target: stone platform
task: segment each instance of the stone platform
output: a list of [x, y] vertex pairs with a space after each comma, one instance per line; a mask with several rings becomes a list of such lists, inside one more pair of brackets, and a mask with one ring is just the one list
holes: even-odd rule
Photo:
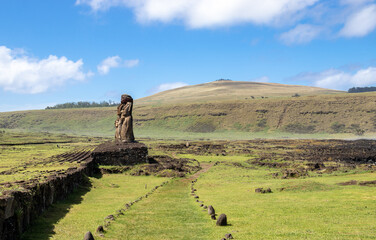
[[133, 165], [143, 163], [148, 163], [147, 157], [148, 155], [148, 150], [145, 144], [136, 142], [132, 143], [123, 143], [107, 142], [98, 146], [92, 153], [92, 157], [97, 164], [102, 165], [111, 165], [120, 166]]

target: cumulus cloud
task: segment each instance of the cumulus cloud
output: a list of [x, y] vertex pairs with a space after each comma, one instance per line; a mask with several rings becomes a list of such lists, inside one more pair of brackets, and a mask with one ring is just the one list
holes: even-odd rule
[[288, 26], [292, 28], [288, 31], [279, 35], [281, 41], [287, 44], [300, 44], [309, 42], [323, 34], [330, 37], [336, 36], [343, 37], [359, 37], [364, 36], [376, 29], [376, 0], [341, 0], [331, 1], [309, 0], [76, 0], [76, 5], [86, 5], [94, 12], [105, 11], [114, 7], [124, 7], [132, 10], [138, 22], [142, 23], [159, 22], [165, 23], [178, 22], [183, 24], [189, 28], [195, 29], [219, 27], [224, 27], [248, 23], [256, 25], [277, 26]]
[[288, 45], [295, 44], [300, 44], [307, 43], [311, 41], [316, 38], [319, 34], [323, 32], [323, 28], [321, 27], [308, 24], [299, 24], [294, 28], [280, 35], [280, 40], [286, 44]]
[[347, 90], [352, 87], [363, 87], [372, 85], [376, 84], [376, 67], [367, 67], [369, 68], [359, 70], [353, 73], [351, 73], [336, 69], [330, 69], [322, 72], [316, 73], [304, 73], [292, 78], [296, 81], [308, 81], [313, 82], [314, 86], [320, 87], [341, 90]]
[[66, 57], [59, 57], [51, 55], [47, 58], [38, 60], [25, 55], [25, 52], [18, 49], [14, 50], [10, 49], [5, 46], [0, 46], [0, 87], [7, 91], [19, 93], [28, 93], [33, 94], [45, 92], [54, 87], [63, 85], [69, 81], [82, 81], [92, 74], [82, 72], [83, 62], [81, 59], [75, 62], [67, 59]]
[[154, 94], [160, 92], [169, 90], [186, 86], [189, 84], [182, 82], [174, 82], [172, 83], [165, 83], [161, 84], [154, 88], [149, 91], [150, 94]]
[[103, 60], [97, 67], [98, 72], [103, 75], [108, 74], [111, 68], [125, 67], [130, 68], [137, 66], [139, 64], [139, 60], [138, 59], [130, 60], [123, 60], [118, 56], [111, 56], [113, 57], [109, 57]]
[[230, 0], [139, 0], [77, 0], [76, 5], [88, 5], [94, 11], [104, 11], [110, 8], [119, 6], [132, 8], [139, 22], [157, 21], [162, 22], [181, 21], [191, 28], [200, 28], [232, 25], [240, 23], [269, 24], [273, 24], [282, 19], [287, 19], [293, 17], [300, 11], [315, 4], [318, 0]]
[[340, 35], [347, 37], [361, 37], [366, 35], [375, 30], [376, 26], [376, 4], [371, 4], [362, 8], [351, 15], [346, 21], [344, 26], [340, 32]]

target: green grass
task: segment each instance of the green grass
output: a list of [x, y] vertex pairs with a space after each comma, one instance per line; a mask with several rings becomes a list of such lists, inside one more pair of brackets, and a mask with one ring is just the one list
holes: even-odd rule
[[216, 223], [210, 219], [206, 212], [201, 209], [189, 194], [189, 181], [176, 180], [168, 184], [148, 198], [135, 205], [132, 209], [116, 220], [110, 227], [108, 231], [105, 235], [105, 239], [141, 239], [156, 240], [199, 239], [215, 239], [226, 233], [224, 232], [215, 238], [211, 236]]
[[[0, 133], [0, 172], [7, 171], [7, 174], [0, 174], [0, 183], [34, 179], [45, 180], [46, 177], [52, 173], [47, 171], [65, 170], [71, 167], [76, 167], [80, 164], [75, 161], [59, 163], [50, 159], [52, 156], [85, 148], [86, 149], [92, 148], [96, 145], [104, 140], [100, 138], [74, 137], [60, 134], [40, 133], [26, 133], [10, 131]], [[11, 189], [18, 188], [17, 184], [14, 184]], [[0, 189], [0, 194], [6, 189], [4, 187]]]
[[[227, 214], [230, 225], [229, 229], [236, 239], [373, 239], [376, 234], [376, 224], [374, 220], [376, 216], [376, 188], [372, 187], [352, 186], [340, 186], [335, 183], [351, 180], [374, 180], [376, 177], [375, 173], [368, 173], [356, 175], [338, 176], [332, 176], [303, 179], [292, 179], [284, 180], [271, 178], [269, 170], [262, 168], [255, 170], [247, 170], [221, 165], [212, 168], [208, 173], [201, 175], [196, 185], [200, 198], [209, 204], [213, 205], [217, 212]], [[274, 193], [266, 194], [255, 193], [255, 189], [260, 187], [271, 188]], [[278, 191], [283, 187], [287, 191]]]
[[[368, 93], [350, 94], [346, 93], [321, 95], [309, 92], [304, 96], [297, 98], [290, 97], [291, 92], [283, 97], [250, 100], [247, 92], [247, 99], [239, 99], [236, 91], [241, 90], [236, 88], [230, 95], [228, 91], [202, 102], [195, 98], [190, 101], [177, 102], [172, 98], [166, 98], [164, 103], [153, 106], [147, 101], [139, 100], [135, 102], [134, 115], [135, 138], [176, 139], [223, 139], [234, 140], [264, 138], [361, 138], [374, 138], [376, 130], [373, 110], [376, 97], [375, 93]], [[11, 112], [0, 113], [0, 128], [7, 130], [15, 130], [41, 132], [65, 133], [72, 135], [100, 136], [113, 137], [115, 129], [114, 124], [116, 117], [116, 107], [103, 107], [105, 108], [60, 109]], [[342, 126], [340, 133], [333, 127], [333, 123]], [[354, 124], [359, 124], [359, 129], [354, 129]], [[269, 92], [266, 87], [263, 95]], [[312, 126], [308, 129], [304, 129], [304, 126]], [[307, 133], [298, 135], [298, 131]], [[355, 134], [360, 134], [365, 131], [364, 135], [360, 136]], [[286, 86], [288, 91], [292, 86]]]
[[[319, 171], [309, 172], [308, 176], [295, 179], [274, 178], [271, 173], [280, 172], [286, 168], [290, 169], [306, 167], [307, 162], [297, 159], [286, 158], [284, 154], [305, 151], [304, 146], [317, 146], [335, 143], [313, 140], [285, 141], [188, 141], [191, 146], [167, 150], [161, 146], [186, 144], [187, 141], [147, 140], [146, 143], [149, 147], [149, 154], [165, 154], [175, 157], [197, 159], [200, 163], [222, 162], [199, 176], [196, 186], [198, 195], [205, 205], [213, 205], [217, 214], [226, 213], [230, 225], [226, 227], [216, 227], [215, 223], [190, 195], [190, 180], [175, 179], [134, 205], [121, 216], [117, 217], [106, 230], [104, 239], [220, 239], [227, 233], [233, 234], [235, 239], [376, 239], [376, 186], [342, 185], [337, 184], [351, 180], [362, 181], [376, 180], [375, 167], [370, 167], [366, 164], [358, 165], [354, 168], [328, 159], [325, 163], [326, 167], [339, 167], [331, 172]], [[65, 200], [53, 205], [24, 236], [24, 239], [81, 239], [86, 231], [95, 232], [96, 226], [104, 224], [104, 217], [123, 207], [125, 203], [134, 200], [167, 179], [154, 177], [138, 177], [121, 174], [115, 174], [91, 179], [92, 188], [83, 187]], [[104, 139], [95, 139], [89, 142], [84, 138], [75, 138], [72, 142], [59, 144], [60, 148], [53, 144], [34, 144], [7, 146], [2, 146], [0, 156], [3, 169], [10, 166], [20, 169], [23, 163], [28, 162], [33, 163], [24, 171], [19, 171], [12, 175], [0, 175], [1, 181], [29, 178], [43, 170], [54, 170], [67, 167], [67, 165], [44, 164], [43, 159], [54, 154], [89, 145], [98, 143]], [[263, 162], [290, 163], [282, 168], [259, 167], [246, 160], [264, 158]], [[27, 134], [23, 137], [26, 143], [45, 138]], [[272, 188], [273, 193], [265, 194], [255, 193], [255, 188]], [[210, 148], [211, 153], [201, 152], [208, 144], [220, 146], [219, 148]], [[22, 143], [21, 139], [15, 138], [18, 143]], [[60, 138], [54, 134], [51, 138]], [[199, 155], [191, 154], [196, 151]], [[225, 150], [225, 157], [221, 154]]]
[[150, 191], [155, 186], [159, 185], [167, 179], [150, 176], [141, 176], [137, 177], [121, 174], [112, 174], [110, 175], [105, 175], [101, 178], [89, 178], [92, 185], [90, 189], [82, 189], [69, 196], [66, 200], [60, 202], [52, 205], [45, 214], [40, 217], [29, 231], [24, 234], [22, 239], [38, 240], [45, 239], [54, 239], [61, 240], [82, 239], [87, 230], [94, 233], [97, 227], [104, 224], [104, 218], [111, 214], [115, 214], [118, 209], [124, 208], [124, 204], [134, 200]]

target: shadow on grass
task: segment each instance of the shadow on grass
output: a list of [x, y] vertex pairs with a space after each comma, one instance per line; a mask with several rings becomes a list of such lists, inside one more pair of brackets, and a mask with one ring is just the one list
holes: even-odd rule
[[[85, 184], [81, 185], [72, 193], [64, 200], [61, 200], [51, 205], [42, 215], [35, 219], [33, 223], [26, 232], [22, 235], [21, 240], [47, 240], [51, 238], [55, 234], [54, 229], [54, 225], [67, 214], [72, 206], [76, 205], [81, 203], [85, 194], [90, 191], [92, 186], [88, 177]], [[102, 177], [100, 174], [98, 174], [93, 176], [93, 177], [98, 179]]]

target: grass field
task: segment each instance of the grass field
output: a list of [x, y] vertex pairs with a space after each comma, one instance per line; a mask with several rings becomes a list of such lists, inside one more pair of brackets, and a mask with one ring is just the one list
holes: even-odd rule
[[116, 215], [116, 210], [124, 208], [125, 204], [136, 199], [150, 191], [153, 187], [160, 184], [167, 179], [150, 176], [146, 176], [135, 177], [122, 174], [112, 174], [110, 175], [104, 175], [99, 178], [90, 178], [91, 188], [82, 188], [74, 193], [69, 198], [54, 205], [41, 217], [37, 220], [32, 229], [24, 234], [22, 239], [31, 239], [35, 240], [50, 239], [62, 240], [81, 239], [87, 231], [95, 232], [96, 228], [100, 225], [104, 225], [106, 217], [111, 214]]
[[[122, 208], [126, 204], [142, 196], [168, 179], [152, 176], [130, 176], [128, 171], [121, 174], [105, 174], [101, 177], [88, 178], [91, 185], [82, 186], [65, 200], [57, 203], [50, 207], [23, 236], [23, 239], [81, 239], [86, 231], [94, 232], [96, 238], [104, 239], [222, 239], [226, 233], [231, 233], [235, 239], [373, 239], [376, 234], [376, 192], [375, 142], [365, 141], [278, 140], [266, 140], [261, 139], [249, 141], [193, 141], [143, 140], [148, 146], [150, 155], [167, 155], [177, 158], [195, 158], [204, 166], [211, 166], [208, 171], [185, 178], [172, 179], [169, 183], [157, 189], [154, 193], [138, 202], [118, 216], [107, 226], [103, 238], [95, 232], [96, 226], [105, 224], [104, 218]], [[24, 176], [27, 169], [21, 169], [23, 156], [32, 159], [29, 171], [44, 176], [44, 162], [52, 155], [84, 147], [91, 147], [106, 139], [93, 139], [52, 135], [50, 137], [15, 133], [5, 133], [11, 136], [19, 135], [13, 141], [5, 137], [10, 145], [3, 145], [0, 154], [4, 169], [17, 170], [17, 174], [9, 175], [0, 174], [4, 181], [11, 176], [13, 181]], [[212, 205], [218, 214], [227, 214], [229, 226], [224, 227], [217, 226], [200, 204], [207, 206]], [[197, 182], [193, 185], [199, 198], [199, 204], [191, 195], [191, 181], [197, 177]], [[271, 193], [256, 193], [256, 188], [271, 189]], [[54, 139], [54, 143], [39, 143], [45, 139]], [[50, 169], [56, 172], [64, 164]], [[11, 168], [4, 168], [8, 164], [13, 164]]]
[[[227, 166], [219, 165], [212, 168], [208, 173], [201, 176], [196, 185], [198, 194], [205, 203], [213, 205], [217, 212], [227, 214], [230, 225], [227, 230], [233, 234], [236, 239], [374, 239], [376, 232], [376, 224], [374, 220], [376, 216], [376, 206], [375, 202], [376, 188], [360, 186], [340, 186], [336, 184], [352, 180], [375, 180], [375, 173], [369, 173], [340, 176], [326, 176], [314, 178], [285, 180], [271, 178], [269, 169], [246, 170]], [[265, 194], [255, 193], [255, 188], [272, 188], [273, 193]], [[215, 228], [217, 234], [221, 236], [221, 229]], [[282, 187], [286, 190], [281, 191]]]
[[101, 138], [75, 137], [64, 135], [59, 135], [47, 133], [36, 133], [8, 132], [1, 133], [0, 138], [0, 196], [4, 190], [14, 189], [18, 189], [19, 184], [14, 182], [31, 180], [44, 181], [50, 175], [58, 171], [64, 171], [71, 167], [76, 167], [80, 164], [76, 161], [62, 161], [62, 159], [54, 156], [70, 152], [77, 152], [85, 150], [89, 151], [100, 142], [105, 140]]

